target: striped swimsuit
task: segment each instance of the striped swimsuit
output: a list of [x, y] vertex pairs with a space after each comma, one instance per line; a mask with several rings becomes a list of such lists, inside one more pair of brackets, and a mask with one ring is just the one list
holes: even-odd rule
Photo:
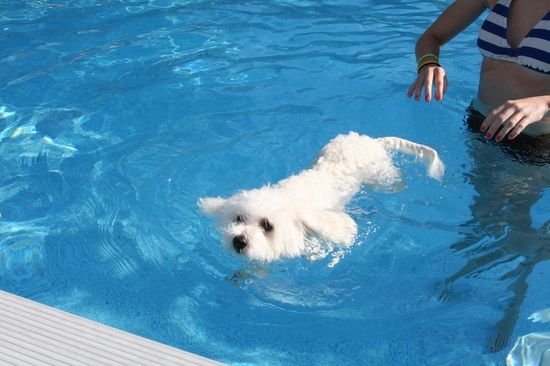
[[515, 50], [511, 48], [507, 40], [507, 21], [511, 0], [499, 0], [493, 7], [489, 15], [482, 25], [477, 43], [481, 53], [488, 58], [513, 62], [533, 70], [546, 74], [550, 74], [550, 12], [545, 15], [530, 31]]

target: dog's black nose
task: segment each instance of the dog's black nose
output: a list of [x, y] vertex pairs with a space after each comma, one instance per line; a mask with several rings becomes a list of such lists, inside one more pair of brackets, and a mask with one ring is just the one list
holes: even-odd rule
[[233, 238], [233, 246], [238, 253], [241, 253], [244, 248], [248, 245], [247, 241], [244, 235], [238, 235]]

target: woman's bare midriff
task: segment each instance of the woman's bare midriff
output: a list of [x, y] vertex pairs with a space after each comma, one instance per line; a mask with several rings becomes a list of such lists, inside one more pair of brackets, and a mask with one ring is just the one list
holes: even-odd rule
[[[494, 108], [499, 106], [507, 101], [541, 95], [550, 95], [550, 75], [543, 74], [512, 62], [503, 61], [484, 58], [482, 63], [478, 93], [478, 100]], [[532, 124], [527, 132], [529, 134], [544, 134], [550, 132], [550, 117], [547, 116], [541, 121]]]

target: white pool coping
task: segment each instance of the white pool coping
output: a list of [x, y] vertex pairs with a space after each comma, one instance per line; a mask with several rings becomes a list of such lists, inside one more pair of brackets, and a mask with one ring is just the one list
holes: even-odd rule
[[9, 365], [42, 366], [46, 365], [59, 366], [68, 365], [75, 366], [126, 365], [130, 366], [141, 365], [176, 365], [213, 366], [222, 364], [218, 362], [147, 339], [43, 305], [38, 303], [0, 290], [0, 365]]

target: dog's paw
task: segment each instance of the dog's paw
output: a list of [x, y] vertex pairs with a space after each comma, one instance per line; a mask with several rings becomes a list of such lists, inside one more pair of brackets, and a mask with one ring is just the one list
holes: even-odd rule
[[354, 220], [347, 214], [343, 212], [325, 211], [310, 211], [301, 215], [302, 224], [310, 231], [319, 236], [333, 243], [346, 246], [350, 246], [355, 239], [357, 231], [357, 226]]

